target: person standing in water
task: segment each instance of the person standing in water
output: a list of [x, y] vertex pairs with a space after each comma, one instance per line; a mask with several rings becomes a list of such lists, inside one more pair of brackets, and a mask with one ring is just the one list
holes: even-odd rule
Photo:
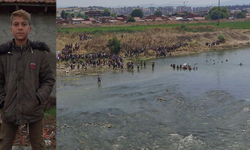
[[152, 68], [154, 68], [155, 64], [155, 62], [152, 63]]
[[97, 78], [98, 79], [97, 83], [101, 83], [101, 78], [99, 74]]

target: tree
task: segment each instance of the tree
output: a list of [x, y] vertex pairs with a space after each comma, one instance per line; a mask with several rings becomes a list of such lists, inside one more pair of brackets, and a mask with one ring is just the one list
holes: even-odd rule
[[79, 18], [83, 18], [83, 15], [79, 12], [76, 17]]
[[246, 18], [246, 13], [242, 12], [235, 12], [236, 14], [236, 18]]
[[70, 17], [71, 15], [73, 19], [75, 17], [74, 13], [69, 14], [68, 12], [68, 14]]
[[121, 49], [121, 44], [120, 40], [119, 40], [115, 37], [113, 38], [108, 41], [108, 45], [107, 45], [111, 51], [112, 54], [119, 54], [119, 53]]
[[102, 14], [102, 16], [110, 16], [111, 14], [111, 12], [107, 9], [105, 9]]
[[87, 16], [86, 14], [83, 18], [84, 20], [85, 18], [85, 20], [89, 18], [88, 14]]
[[160, 11], [156, 11], [154, 14], [155, 16], [160, 17], [162, 16], [162, 12]]
[[[206, 15], [206, 19], [210, 19], [214, 20], [218, 19], [219, 11], [218, 7], [215, 7], [211, 8], [207, 16]], [[228, 7], [223, 7], [221, 8], [220, 9], [220, 19], [228, 18], [230, 14], [227, 8]]]
[[130, 16], [127, 20], [127, 22], [135, 22], [135, 21], [134, 17]]
[[143, 12], [139, 9], [134, 9], [131, 14], [132, 17], [138, 17], [142, 18], [143, 16]]
[[115, 13], [110, 15], [112, 16], [110, 17], [116, 17], [118, 15]]
[[66, 13], [64, 9], [61, 13], [61, 18], [65, 19], [65, 18]]
[[243, 10], [240, 12], [247, 13], [248, 13], [247, 10]]

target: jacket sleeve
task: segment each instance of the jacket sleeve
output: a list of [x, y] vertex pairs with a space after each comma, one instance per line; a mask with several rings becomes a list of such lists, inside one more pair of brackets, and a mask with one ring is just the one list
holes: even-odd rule
[[40, 85], [38, 90], [36, 91], [36, 95], [39, 101], [39, 105], [40, 105], [48, 98], [52, 91], [53, 87], [53, 86], [55, 83], [55, 79], [53, 75], [53, 71], [50, 63], [48, 58], [49, 56], [49, 54], [45, 52], [44, 52], [45, 54], [42, 59], [42, 62], [39, 73], [39, 81]]
[[4, 104], [4, 100], [6, 95], [6, 93], [4, 89], [5, 80], [4, 69], [1, 59], [0, 57], [0, 109], [2, 109]]

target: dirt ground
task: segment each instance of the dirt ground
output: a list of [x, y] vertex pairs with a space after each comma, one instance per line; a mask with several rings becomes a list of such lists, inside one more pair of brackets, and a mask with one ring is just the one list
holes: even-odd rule
[[[45, 116], [44, 121], [44, 138], [46, 142], [46, 149], [49, 150], [55, 150], [56, 148], [56, 116], [54, 115], [48, 115], [50, 116]], [[19, 126], [19, 128], [17, 132], [15, 140], [13, 144], [13, 150], [20, 150], [24, 149], [27, 150], [31, 150], [29, 139], [28, 135], [27, 134], [26, 126]], [[51, 97], [45, 101], [44, 106], [45, 109], [49, 109], [52, 108], [56, 106], [56, 98], [53, 98]], [[1, 129], [1, 122], [2, 122], [0, 118], [0, 131]]]

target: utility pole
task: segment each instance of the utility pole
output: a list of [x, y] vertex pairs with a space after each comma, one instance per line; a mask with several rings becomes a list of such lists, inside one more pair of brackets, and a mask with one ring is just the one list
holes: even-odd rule
[[220, 19], [220, 0], [218, 0], [218, 24], [217, 24], [219, 27]]
[[185, 3], [188, 3], [188, 1], [183, 1], [184, 5], [185, 8]]

